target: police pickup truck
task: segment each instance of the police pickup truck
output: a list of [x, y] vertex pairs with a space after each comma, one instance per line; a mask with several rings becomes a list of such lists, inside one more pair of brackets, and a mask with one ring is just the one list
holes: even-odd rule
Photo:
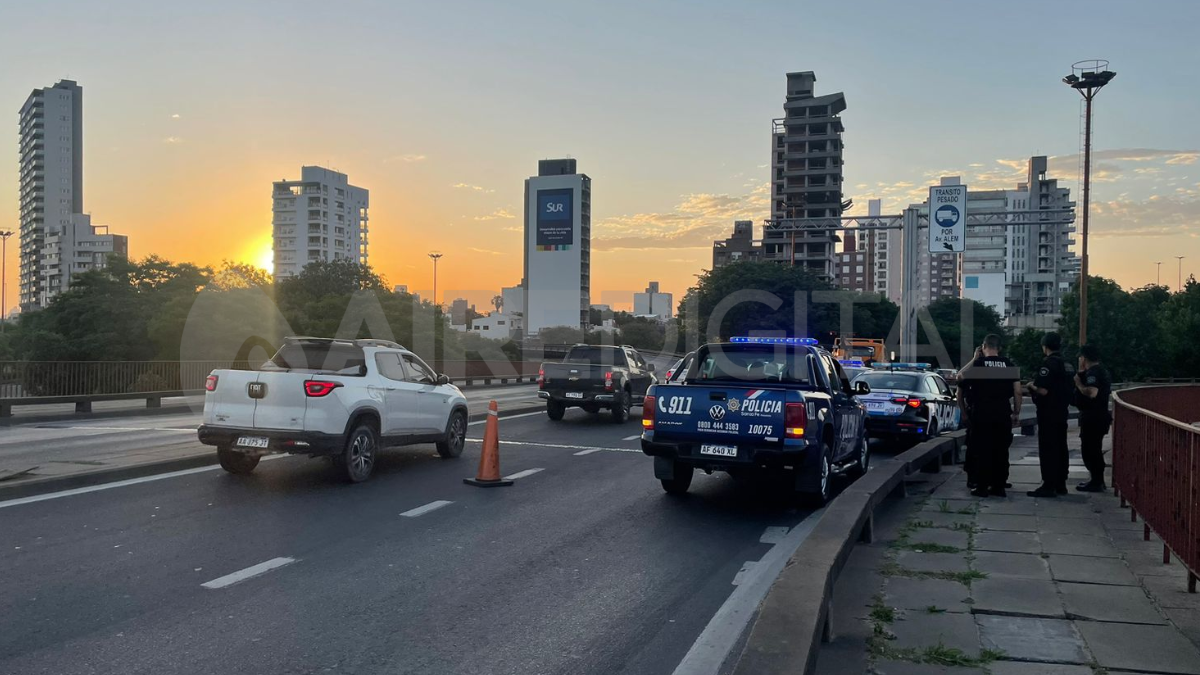
[[682, 383], [655, 384], [648, 390], [643, 409], [642, 451], [654, 458], [654, 470], [666, 493], [686, 494], [695, 470], [738, 472], [788, 472], [795, 490], [811, 502], [822, 505], [830, 496], [830, 477], [838, 472], [860, 475], [868, 469], [869, 447], [864, 423], [866, 411], [856, 398], [870, 392], [866, 384], [853, 389], [841, 366], [811, 338], [732, 337], [728, 342], [706, 344], [698, 350]]

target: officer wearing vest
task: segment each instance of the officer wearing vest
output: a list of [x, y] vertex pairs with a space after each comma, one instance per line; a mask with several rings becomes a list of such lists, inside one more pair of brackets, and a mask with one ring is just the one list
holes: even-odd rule
[[1018, 369], [1006, 358], [999, 355], [1000, 339], [998, 335], [991, 334], [986, 336], [981, 347], [977, 348], [974, 359], [960, 370], [958, 390], [959, 404], [966, 411], [968, 425], [966, 466], [971, 494], [979, 497], [996, 496], [1005, 497], [1009, 470], [1009, 450], [1012, 440], [1012, 428], [1018, 419], [1023, 398]]
[[1067, 443], [1068, 413], [1072, 388], [1072, 377], [1061, 354], [1061, 336], [1051, 331], [1043, 337], [1041, 344], [1045, 357], [1034, 380], [1027, 385], [1037, 409], [1038, 453], [1043, 485], [1026, 494], [1033, 497], [1054, 497], [1067, 494], [1066, 484], [1069, 468], [1069, 451]]
[[1111, 376], [1100, 362], [1099, 350], [1090, 344], [1080, 347], [1079, 368], [1074, 379], [1075, 406], [1080, 411], [1079, 422], [1082, 460], [1092, 476], [1089, 481], [1080, 483], [1076, 489], [1083, 492], [1103, 492], [1105, 488], [1104, 474], [1106, 466], [1102, 450], [1103, 440], [1109, 429], [1111, 418], [1108, 408], [1108, 403], [1111, 392]]

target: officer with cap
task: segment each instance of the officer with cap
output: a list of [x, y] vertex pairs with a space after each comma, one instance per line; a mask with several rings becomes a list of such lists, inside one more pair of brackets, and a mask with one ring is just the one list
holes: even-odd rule
[[1074, 379], [1075, 406], [1080, 410], [1079, 424], [1082, 458], [1091, 475], [1090, 481], [1080, 483], [1076, 489], [1083, 492], [1103, 492], [1105, 488], [1104, 473], [1106, 467], [1102, 449], [1103, 439], [1108, 431], [1112, 420], [1107, 406], [1111, 393], [1111, 378], [1107, 370], [1100, 362], [1100, 351], [1093, 345], [1085, 345], [1080, 348], [1079, 368]]
[[1067, 494], [1066, 484], [1069, 468], [1069, 452], [1067, 443], [1068, 411], [1071, 397], [1072, 377], [1061, 354], [1061, 338], [1056, 332], [1048, 332], [1040, 342], [1045, 357], [1034, 380], [1027, 385], [1037, 409], [1038, 450], [1042, 481], [1042, 485], [1026, 494], [1033, 497], [1054, 497]]
[[973, 488], [971, 494], [979, 497], [1006, 496], [1005, 488], [1009, 472], [1009, 450], [1012, 440], [1012, 426], [1018, 421], [1023, 398], [1018, 369], [1006, 358], [999, 355], [1000, 337], [989, 333], [975, 353], [974, 359], [960, 370], [958, 392], [959, 404], [967, 413], [968, 428], [967, 445], [967, 460], [968, 484]]

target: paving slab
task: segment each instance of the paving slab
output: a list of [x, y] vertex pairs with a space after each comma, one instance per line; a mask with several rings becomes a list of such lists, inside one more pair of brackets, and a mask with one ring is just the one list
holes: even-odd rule
[[1044, 617], [1064, 617], [1065, 613], [1053, 582], [1034, 580], [1017, 577], [1000, 576], [972, 582], [971, 594], [974, 601], [973, 612], [984, 613]]
[[989, 499], [980, 505], [980, 514], [1037, 515], [1036, 503], [1022, 495], [1018, 497], [1015, 489], [1006, 500]]
[[1097, 519], [1067, 518], [1044, 516], [1039, 516], [1036, 530], [1045, 533], [1058, 533], [1087, 534], [1095, 536], [1107, 536], [1108, 532]]
[[1173, 627], [1084, 621], [1077, 621], [1075, 625], [1091, 650], [1097, 664], [1103, 668], [1189, 675], [1200, 673], [1200, 651]]
[[911, 522], [915, 523], [918, 527], [953, 528], [957, 526], [966, 526], [974, 524], [975, 516], [962, 514], [934, 512], [923, 511], [914, 515]]
[[1041, 553], [1042, 547], [1037, 534], [1030, 532], [987, 531], [978, 533], [975, 537], [974, 548], [978, 551], [993, 551], [1017, 553]]
[[1164, 625], [1166, 620], [1140, 586], [1105, 586], [1064, 582], [1058, 584], [1064, 607], [1069, 615], [1075, 618], [1099, 621]]
[[876, 675], [981, 675], [987, 671], [977, 668], [970, 668], [955, 666], [939, 666], [927, 664], [920, 664], [898, 661], [882, 661], [875, 664], [873, 671]]
[[997, 661], [988, 666], [989, 675], [1094, 675], [1094, 670], [1090, 666], [1078, 665], [1052, 664], [1011, 661]]
[[968, 550], [970, 538], [968, 532], [941, 528], [918, 528], [909, 535], [909, 544], [918, 547], [922, 544], [930, 544], [953, 547], [963, 551]]
[[897, 555], [897, 563], [902, 567], [913, 571], [930, 572], [944, 571], [949, 572], [965, 572], [970, 569], [964, 554], [918, 552], [904, 550]]
[[1041, 533], [1041, 540], [1042, 550], [1049, 554], [1058, 554], [1100, 557], [1120, 558], [1120, 554], [1108, 539], [1104, 537], [1081, 534], [1051, 533]]
[[1126, 552], [1123, 557], [1132, 572], [1138, 577], [1151, 576], [1159, 576], [1178, 577], [1182, 574], [1186, 574], [1178, 560], [1173, 555], [1171, 564], [1163, 564], [1161, 552], [1154, 554], [1143, 552]]
[[[976, 615], [983, 647], [1004, 652], [1007, 659], [1042, 662], [1052, 662], [1074, 664], [1090, 663], [1091, 655], [1083, 638], [1071, 621], [1059, 619]], [[1039, 674], [1046, 672], [1035, 670]]]
[[1200, 593], [1187, 593], [1186, 573], [1180, 565], [1172, 565], [1175, 569], [1176, 574], [1169, 576], [1146, 576], [1141, 579], [1143, 585], [1161, 608], [1200, 610]]
[[974, 619], [970, 614], [953, 613], [937, 614], [924, 613], [911, 620], [897, 620], [888, 627], [896, 639], [891, 642], [894, 647], [901, 648], [923, 649], [927, 647], [943, 646], [960, 650], [970, 657], [978, 657], [980, 650], [980, 641], [978, 628]]
[[1024, 515], [995, 514], [988, 512], [980, 514], [977, 518], [977, 524], [981, 530], [1022, 531], [1032, 532], [1038, 530], [1038, 520], [1036, 516]]
[[1126, 586], [1135, 586], [1139, 582], [1122, 559], [1050, 554], [1047, 558], [1052, 576], [1056, 581], [1061, 581], [1094, 584]]
[[[900, 577], [888, 578], [884, 591], [884, 601], [886, 605], [915, 613], [926, 612], [931, 606], [950, 612], [965, 613], [970, 611], [970, 605], [964, 602], [970, 597], [969, 589], [959, 582], [935, 579], [916, 579]], [[912, 620], [918, 620], [915, 615]]]
[[979, 506], [979, 499], [963, 498], [934, 498], [922, 506], [921, 511], [925, 512], [944, 513], [951, 513], [963, 515], [973, 515], [971, 514], [960, 514], [961, 511], [968, 510], [973, 511]]
[[1005, 576], [1050, 581], [1052, 577], [1047, 561], [1039, 555], [988, 551], [976, 551], [973, 563], [973, 568], [992, 577]]
[[1200, 648], [1200, 610], [1175, 608], [1163, 608], [1164, 612], [1175, 626], [1183, 633], [1186, 638], [1190, 639], [1197, 648]]

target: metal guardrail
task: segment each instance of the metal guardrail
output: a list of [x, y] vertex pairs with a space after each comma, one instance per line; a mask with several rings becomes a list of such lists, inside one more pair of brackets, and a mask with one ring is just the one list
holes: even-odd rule
[[1200, 569], [1200, 426], [1200, 386], [1177, 385], [1173, 386], [1147, 386], [1124, 390], [1113, 394], [1113, 423], [1112, 481], [1123, 506], [1129, 504], [1133, 523], [1141, 515], [1144, 522], [1144, 537], [1147, 541], [1152, 530], [1164, 543], [1163, 563], [1168, 564], [1172, 553], [1186, 567], [1188, 592], [1195, 593]]

